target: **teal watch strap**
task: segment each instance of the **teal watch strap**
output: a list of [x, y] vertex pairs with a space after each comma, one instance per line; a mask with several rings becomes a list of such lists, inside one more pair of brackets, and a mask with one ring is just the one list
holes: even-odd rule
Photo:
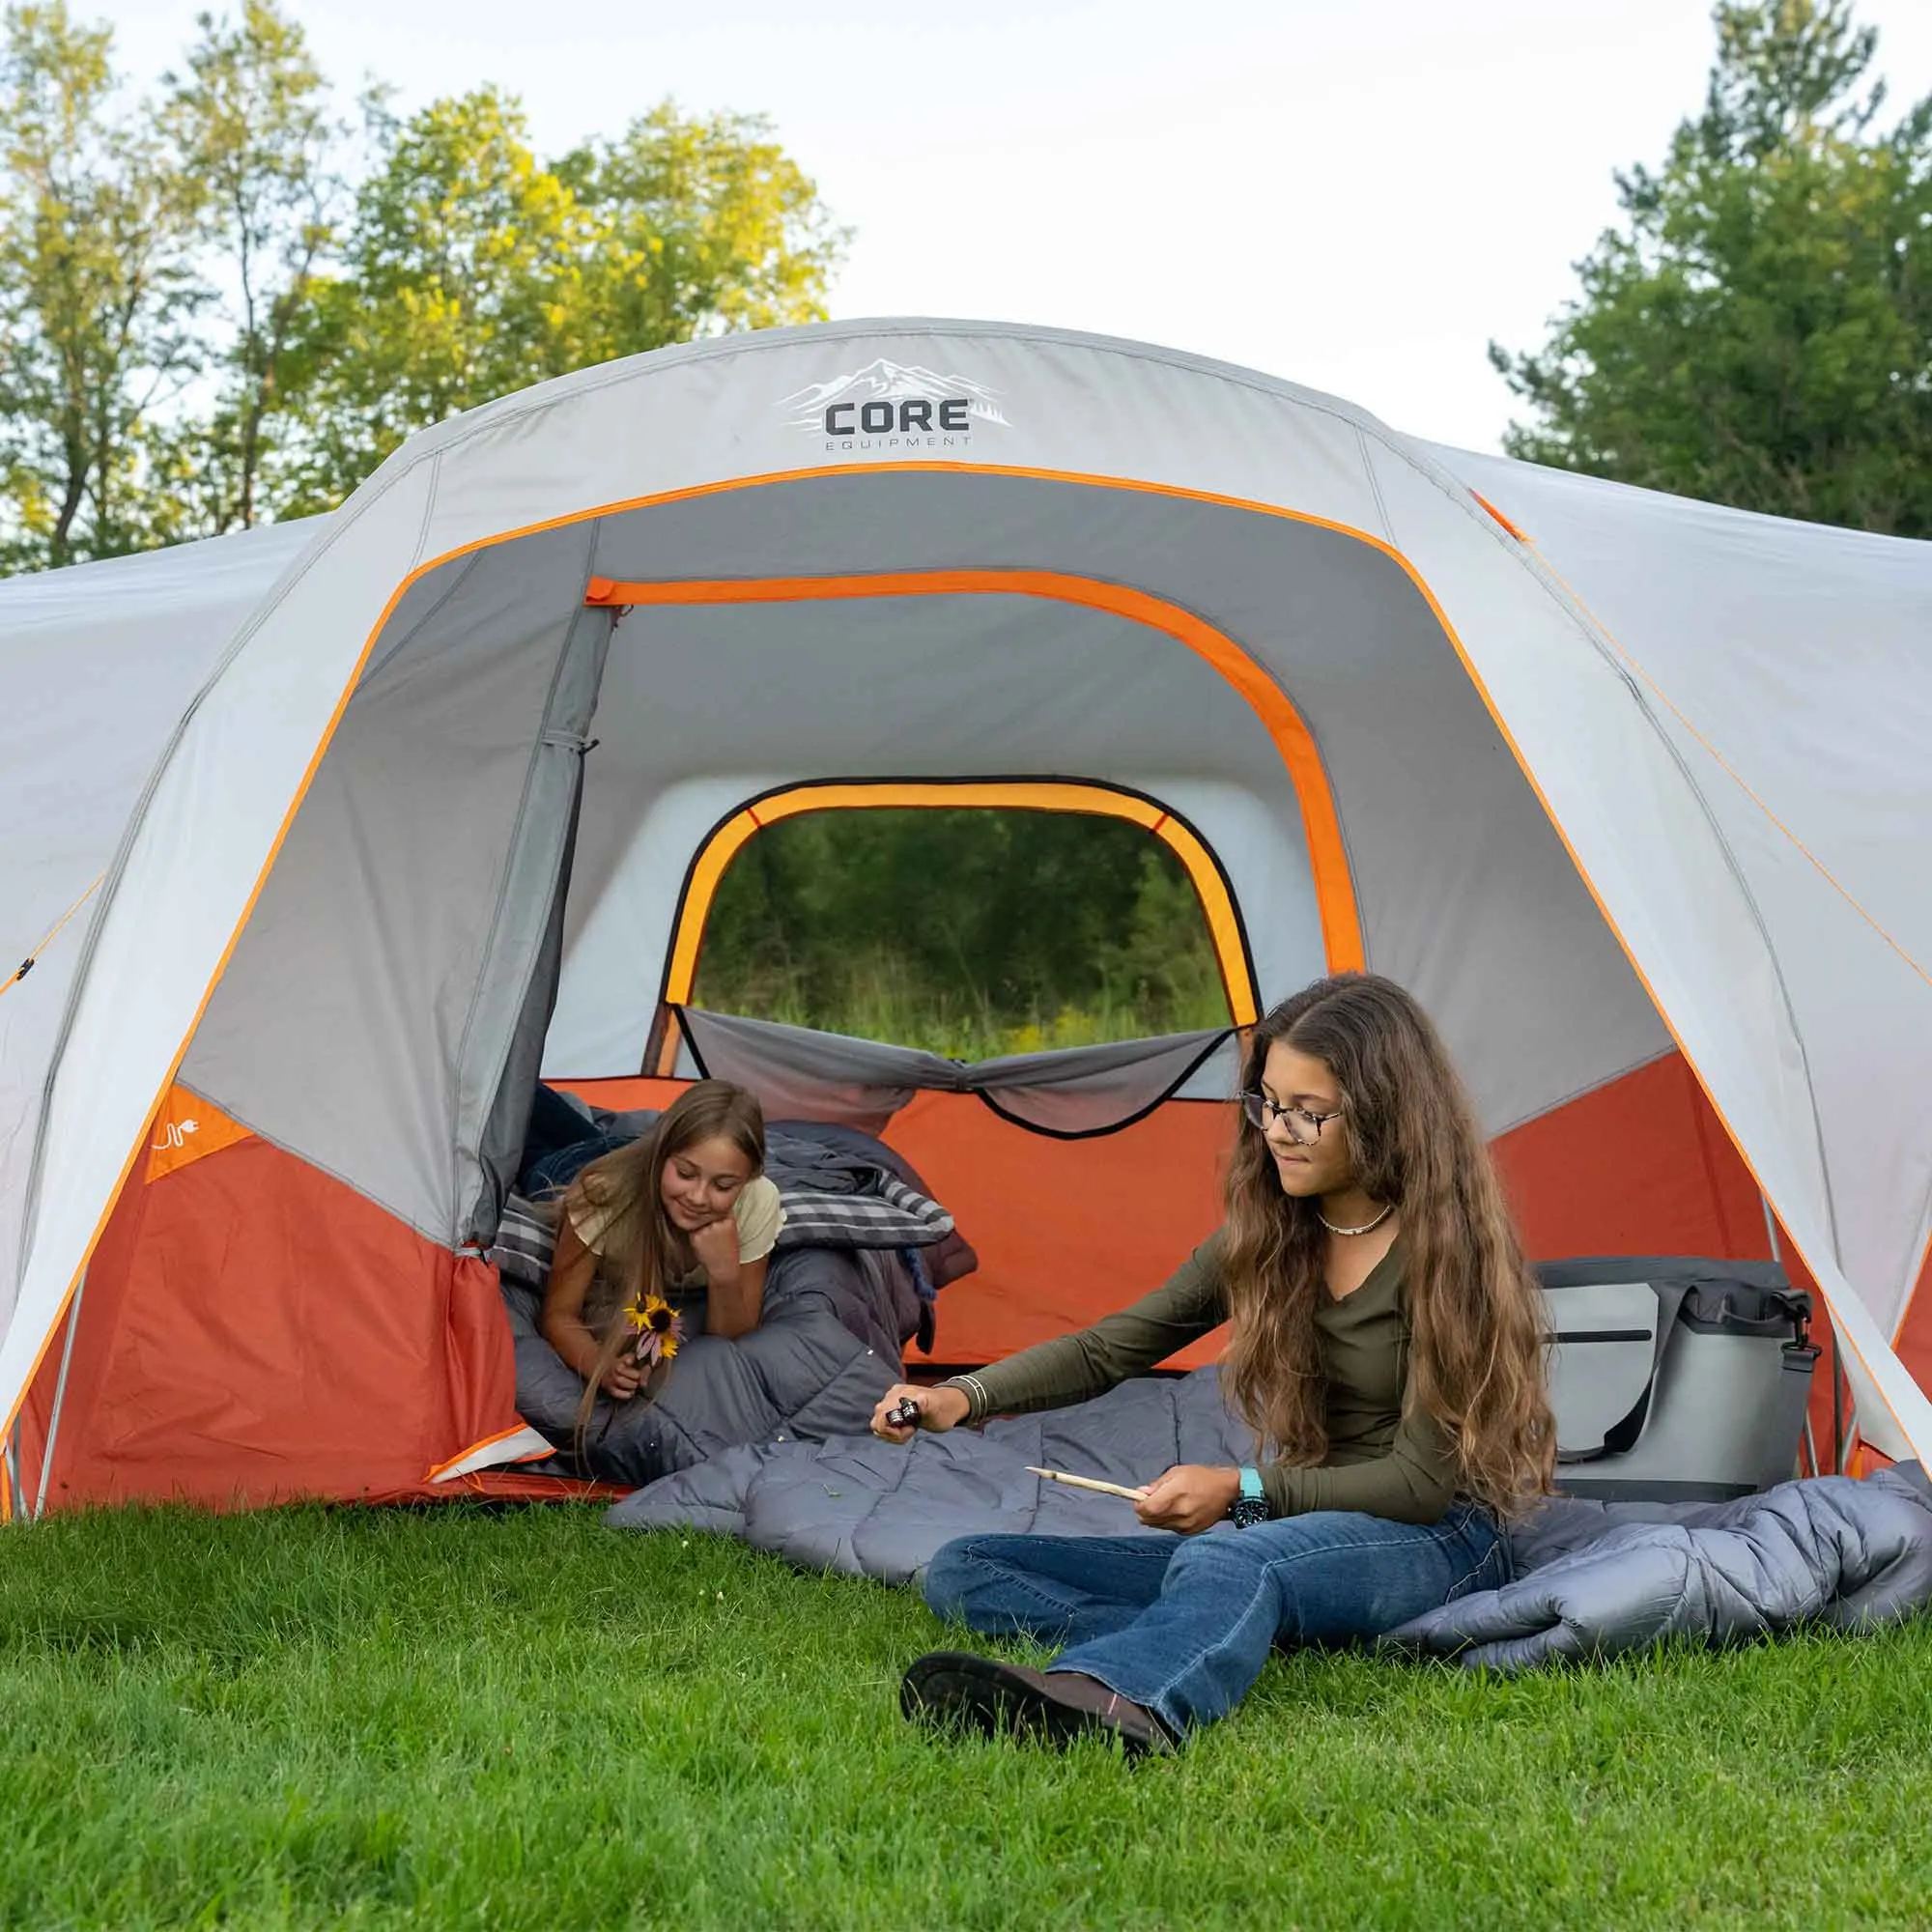
[[1229, 1511], [1229, 1516], [1237, 1528], [1250, 1527], [1269, 1520], [1269, 1509], [1260, 1472], [1254, 1466], [1243, 1466], [1238, 1470], [1239, 1491]]

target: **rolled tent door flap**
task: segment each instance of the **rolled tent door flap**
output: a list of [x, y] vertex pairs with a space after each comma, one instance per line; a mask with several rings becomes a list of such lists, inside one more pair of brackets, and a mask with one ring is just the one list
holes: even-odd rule
[[829, 1120], [877, 1135], [918, 1092], [972, 1094], [1016, 1123], [1053, 1137], [1083, 1138], [1114, 1132], [1138, 1121], [1178, 1092], [1231, 1036], [1227, 1028], [963, 1062], [922, 1051], [774, 1022], [683, 1007], [676, 1009], [700, 1073], [744, 1086], [757, 1095], [767, 1117]]

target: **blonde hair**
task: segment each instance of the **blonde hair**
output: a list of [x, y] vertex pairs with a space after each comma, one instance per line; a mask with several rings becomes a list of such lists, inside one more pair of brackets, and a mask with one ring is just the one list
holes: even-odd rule
[[[1279, 1042], [1320, 1061], [1334, 1077], [1359, 1185], [1374, 1199], [1400, 1212], [1410, 1362], [1406, 1402], [1435, 1419], [1452, 1447], [1462, 1490], [1504, 1516], [1519, 1514], [1552, 1486], [1556, 1432], [1548, 1399], [1543, 1307], [1474, 1109], [1434, 1026], [1410, 995], [1378, 975], [1342, 974], [1317, 982], [1271, 1010], [1252, 1031], [1243, 1065], [1243, 1091], [1259, 1088], [1268, 1050]], [[1327, 1453], [1325, 1398], [1313, 1318], [1326, 1291], [1318, 1203], [1286, 1195], [1261, 1130], [1245, 1120], [1229, 1173], [1225, 1272], [1232, 1328], [1222, 1377], [1236, 1408], [1286, 1462], [1313, 1465]]]
[[[694, 1083], [666, 1109], [652, 1128], [637, 1141], [599, 1157], [582, 1170], [563, 1197], [563, 1212], [582, 1203], [602, 1219], [594, 1279], [614, 1295], [618, 1306], [666, 1291], [676, 1236], [664, 1208], [660, 1179], [666, 1162], [686, 1150], [715, 1137], [727, 1141], [749, 1161], [751, 1178], [762, 1173], [765, 1161], [765, 1130], [760, 1103], [750, 1092], [724, 1081], [706, 1080]], [[601, 1340], [576, 1421], [580, 1444], [603, 1378], [633, 1336], [615, 1313]]]

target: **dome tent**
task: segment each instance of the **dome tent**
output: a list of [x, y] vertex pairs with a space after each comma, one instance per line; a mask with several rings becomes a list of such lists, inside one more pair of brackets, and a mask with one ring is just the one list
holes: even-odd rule
[[[1468, 1075], [1539, 1249], [1747, 1251], [1759, 1186], [1832, 1306], [1867, 1439], [1892, 1455], [1932, 1447], [1932, 1410], [1902, 1364], [1932, 1216], [1932, 893], [1911, 856], [1932, 826], [1925, 760], [1932, 547], [1783, 523], [1420, 446], [1329, 397], [1170, 352], [1033, 328], [890, 321], [775, 331], [662, 352], [551, 383], [419, 435], [327, 520], [0, 586], [0, 642], [16, 700], [0, 725], [0, 899], [28, 945], [60, 928], [0, 1003], [0, 1395], [29, 1473], [61, 1399], [56, 1496], [379, 1494], [520, 1452], [507, 1335], [484, 1259], [533, 1079], [677, 1076], [706, 1022], [683, 1012], [709, 889], [771, 802], [886, 801], [956, 786], [1166, 828], [1203, 892], [1237, 1021], [1327, 967], [1369, 964], [1417, 992]], [[1210, 1223], [1226, 1056], [1179, 1053], [1106, 1137], [1039, 1141], [962, 1090], [889, 1107], [989, 1264], [941, 1314], [945, 1353], [986, 1351], [1089, 1316], [1157, 1276]], [[995, 1129], [1094, 1200], [1001, 1260]]]

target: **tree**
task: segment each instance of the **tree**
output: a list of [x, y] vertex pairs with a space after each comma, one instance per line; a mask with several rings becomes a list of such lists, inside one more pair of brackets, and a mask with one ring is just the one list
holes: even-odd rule
[[565, 185], [537, 162], [526, 142], [524, 116], [512, 98], [488, 87], [462, 98], [440, 100], [402, 122], [373, 111], [379, 163], [358, 190], [338, 275], [319, 281], [304, 335], [291, 350], [302, 421], [291, 495], [296, 509], [326, 509], [341, 499], [413, 430], [596, 358], [599, 335], [584, 299], [582, 266], [594, 226]]
[[124, 552], [147, 542], [140, 439], [157, 410], [193, 375], [200, 357], [193, 319], [208, 296], [190, 258], [194, 198], [147, 116], [115, 117], [109, 30], [75, 26], [62, 1], [10, 8], [0, 28], [0, 461], [7, 490], [0, 507], [0, 568], [29, 568]]
[[201, 236], [227, 292], [220, 312], [229, 333], [216, 352], [222, 382], [209, 412], [181, 425], [161, 465], [173, 500], [186, 506], [194, 534], [216, 534], [259, 520], [263, 468], [272, 453], [272, 424], [284, 407], [283, 357], [313, 297], [316, 270], [330, 243], [344, 185], [332, 163], [346, 130], [330, 109], [327, 83], [308, 51], [302, 31], [269, 0], [244, 0], [239, 21], [198, 15], [199, 41], [188, 50], [185, 75], [165, 75], [162, 115], [196, 194]]
[[705, 924], [695, 1003], [974, 1058], [1013, 1047], [1225, 1025], [1229, 1009], [1216, 956], [1197, 891], [1174, 853], [1137, 825], [1104, 816], [1016, 809], [858, 808], [794, 814], [757, 833], [725, 869]]
[[827, 222], [810, 184], [752, 118], [728, 117], [687, 124], [668, 105], [642, 118], [620, 142], [579, 150], [554, 168], [536, 159], [515, 98], [488, 88], [377, 126], [379, 163], [359, 190], [338, 277], [318, 282], [307, 335], [292, 352], [303, 431], [289, 508], [326, 508], [340, 500], [413, 430], [557, 374], [707, 332], [817, 318], [844, 238]]
[[623, 355], [705, 334], [824, 319], [824, 295], [850, 235], [830, 221], [810, 180], [775, 141], [763, 117], [724, 114], [686, 121], [668, 101], [633, 123], [621, 140], [580, 148], [557, 164], [556, 175], [605, 225], [593, 267], [607, 355]]
[[1847, 0], [1766, 0], [1716, 8], [1718, 49], [1702, 114], [1680, 125], [1661, 169], [1635, 168], [1616, 178], [1624, 218], [1577, 268], [1582, 292], [1559, 314], [1542, 350], [1516, 355], [1492, 343], [1490, 358], [1538, 419], [1511, 425], [1503, 446], [1518, 457], [1769, 512], [1909, 535], [1932, 535], [1932, 98], [1879, 131], [1884, 87], [1865, 84], [1878, 36], [1853, 24]]
[[359, 184], [345, 178], [349, 132], [285, 0], [240, 0], [234, 15], [199, 14], [195, 41], [153, 99], [125, 98], [113, 67], [111, 29], [75, 24], [65, 0], [14, 0], [0, 19], [0, 573], [65, 563], [334, 506], [413, 430], [561, 373], [696, 335], [817, 319], [846, 239], [761, 118], [727, 114], [687, 120], [668, 102], [637, 120], [620, 139], [585, 144], [553, 166], [536, 159], [516, 97], [490, 87], [398, 118], [379, 87], [365, 99], [369, 136]]

